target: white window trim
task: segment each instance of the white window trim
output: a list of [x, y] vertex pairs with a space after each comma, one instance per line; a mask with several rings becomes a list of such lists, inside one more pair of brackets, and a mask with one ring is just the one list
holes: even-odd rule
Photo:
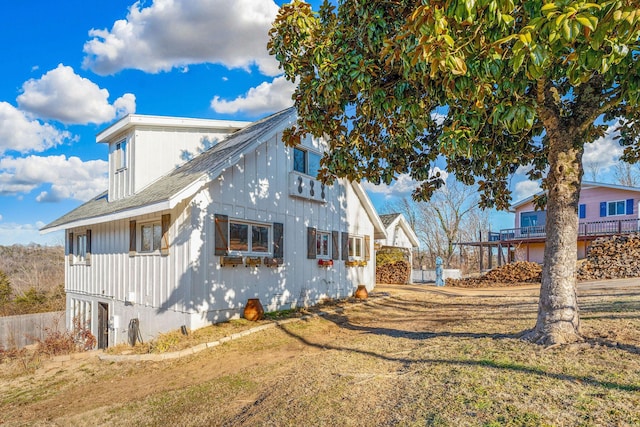
[[[356, 255], [357, 251], [355, 246], [354, 249], [354, 256], [349, 253], [348, 257], [349, 261], [360, 261], [365, 259], [364, 252], [365, 252], [364, 247], [364, 237], [359, 235], [349, 235], [349, 242], [354, 241], [359, 245], [360, 249], [360, 255]], [[351, 246], [349, 243], [348, 248], [349, 252]]]
[[[114, 144], [114, 157], [115, 168], [116, 172], [126, 170], [128, 165], [127, 152], [128, 152], [127, 147], [128, 144], [126, 138]], [[121, 148], [118, 148], [119, 145]]]
[[150, 256], [161, 255], [162, 240], [162, 236], [161, 234], [160, 244], [158, 248], [150, 251], [143, 251], [143, 232], [142, 230], [144, 226], [159, 226], [162, 234], [162, 223], [160, 218], [151, 220], [142, 222], [136, 225], [137, 228], [136, 233], [137, 234], [136, 241], [137, 255]]
[[[227, 242], [229, 249], [228, 251], [230, 256], [255, 256], [268, 257], [272, 255], [273, 239], [273, 224], [254, 221], [241, 220], [237, 219], [229, 218], [228, 222], [229, 230], [228, 234], [229, 238], [229, 242]], [[264, 227], [268, 229], [267, 251], [253, 251], [252, 233], [248, 232], [248, 242], [249, 250], [245, 251], [231, 249], [231, 224], [239, 224], [246, 225], [249, 227], [255, 226]]]
[[[297, 173], [317, 179], [317, 177], [309, 174], [309, 154], [313, 154], [319, 156], [321, 160], [323, 154], [316, 150], [301, 146], [295, 146], [292, 152], [292, 166], [291, 170]], [[295, 168], [295, 150], [299, 150], [305, 152], [305, 172], [297, 171]]]
[[[86, 264], [87, 258], [86, 260], [87, 248], [87, 233], [78, 233], [74, 235], [74, 249], [73, 258], [74, 256], [73, 263], [75, 265], [82, 265]], [[79, 245], [80, 238], [84, 238], [84, 255], [82, 258], [80, 255], [80, 243]]]
[[[617, 200], [613, 201], [607, 201], [607, 207], [606, 209], [607, 217], [622, 216], [626, 215], [627, 206], [626, 205], [626, 200]], [[619, 204], [617, 203], [622, 203], [623, 207], [623, 213], [619, 214], [618, 213], [614, 214], [610, 214], [609, 211], [609, 206], [612, 204]]]
[[[326, 260], [332, 259], [332, 237], [331, 232], [325, 231], [320, 231], [316, 230], [316, 258]], [[318, 250], [318, 242], [321, 236], [327, 236], [327, 254], [321, 254]]]

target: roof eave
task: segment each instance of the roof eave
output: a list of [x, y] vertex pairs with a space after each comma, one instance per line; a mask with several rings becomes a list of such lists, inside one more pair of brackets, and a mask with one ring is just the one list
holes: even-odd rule
[[187, 128], [207, 128], [223, 130], [236, 131], [245, 127], [251, 124], [251, 122], [245, 121], [202, 119], [178, 117], [129, 114], [100, 132], [96, 136], [96, 142], [101, 143], [109, 141], [113, 136], [137, 126], [151, 126]]
[[45, 227], [39, 230], [41, 234], [46, 234], [52, 232], [79, 227], [92, 225], [129, 218], [171, 209], [170, 199], [143, 206], [127, 209], [109, 214], [75, 220], [49, 227]]
[[360, 200], [372, 223], [374, 227], [374, 239], [384, 239], [387, 237], [386, 233], [386, 229], [383, 224], [380, 218], [371, 201], [364, 190], [361, 184], [356, 182], [351, 182], [352, 187]]

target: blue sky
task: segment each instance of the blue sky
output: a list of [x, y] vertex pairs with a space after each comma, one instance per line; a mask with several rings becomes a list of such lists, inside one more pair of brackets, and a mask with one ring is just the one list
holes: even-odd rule
[[[136, 3], [123, 0], [67, 0], [60, 2], [38, 0], [8, 2], [0, 15], [0, 39], [6, 63], [0, 70], [0, 246], [18, 243], [63, 244], [61, 233], [40, 235], [38, 229], [107, 188], [107, 147], [95, 143], [95, 134], [128, 113], [242, 120], [254, 120], [291, 105], [290, 94], [294, 88], [279, 75], [276, 61], [266, 52], [267, 32], [283, 0], [149, 0]], [[375, 205], [380, 208], [397, 196], [409, 196], [413, 183], [406, 177], [402, 177], [391, 187], [365, 186]], [[601, 173], [607, 172], [619, 154], [616, 144], [608, 138], [586, 153], [599, 165]], [[512, 180], [516, 199], [528, 196], [540, 188], [519, 174]], [[495, 229], [511, 226], [512, 220], [508, 214], [492, 214]], [[315, 9], [320, 1], [311, 1]]]

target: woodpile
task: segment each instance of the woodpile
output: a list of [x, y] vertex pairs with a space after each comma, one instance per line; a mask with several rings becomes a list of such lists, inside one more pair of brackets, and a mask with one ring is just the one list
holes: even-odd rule
[[541, 283], [541, 273], [542, 269], [540, 265], [534, 262], [520, 261], [519, 262], [511, 263], [494, 269], [481, 276], [477, 277], [458, 279], [447, 278], [445, 282], [445, 286], [470, 288], [487, 287], [496, 287], [523, 284]]
[[376, 283], [393, 284], [407, 284], [410, 282], [411, 272], [411, 267], [408, 261], [397, 261], [382, 265], [378, 265], [376, 269]]
[[579, 281], [623, 278], [640, 277], [640, 234], [629, 234], [597, 239], [591, 245], [586, 259], [578, 270], [577, 277]]

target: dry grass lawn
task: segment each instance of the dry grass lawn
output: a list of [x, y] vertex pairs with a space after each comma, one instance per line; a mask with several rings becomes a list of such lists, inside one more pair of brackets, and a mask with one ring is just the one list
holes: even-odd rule
[[92, 358], [69, 366], [20, 375], [3, 368], [0, 380], [0, 425], [152, 425], [398, 426], [640, 426], [640, 286], [615, 289], [598, 288], [579, 292], [585, 344], [546, 349], [517, 339], [518, 334], [534, 324], [537, 306], [537, 292], [534, 287], [503, 290], [458, 290], [428, 286], [380, 286], [367, 303], [348, 302], [334, 307], [334, 313], [265, 330], [183, 359], [164, 362], [108, 363]]

